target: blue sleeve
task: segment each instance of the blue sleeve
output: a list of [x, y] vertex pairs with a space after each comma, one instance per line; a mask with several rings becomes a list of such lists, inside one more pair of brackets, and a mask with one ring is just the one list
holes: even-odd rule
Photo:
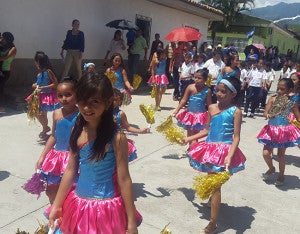
[[84, 33], [82, 32], [79, 34], [81, 35], [80, 38], [80, 46], [79, 50], [82, 52], [84, 52], [85, 46], [85, 40]]
[[66, 36], [66, 37], [63, 44], [62, 49], [67, 50], [69, 47], [71, 35], [71, 32], [73, 31], [69, 30], [68, 29]]

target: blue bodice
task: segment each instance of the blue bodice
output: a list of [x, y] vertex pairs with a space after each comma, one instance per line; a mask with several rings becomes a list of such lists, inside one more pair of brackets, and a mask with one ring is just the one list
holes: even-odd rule
[[155, 75], [162, 75], [166, 73], [166, 59], [162, 59], [164, 60], [161, 60], [157, 66], [156, 65], [155, 71]]
[[221, 142], [226, 143], [231, 145], [234, 131], [234, 114], [237, 108], [236, 106], [232, 106], [218, 114], [211, 117], [210, 125], [210, 129], [208, 135], [206, 139], [207, 142]]
[[116, 81], [114, 85], [115, 87], [121, 91], [123, 91], [125, 89], [124, 82], [123, 78], [122, 69], [118, 69], [115, 73], [116, 77]]
[[223, 79], [228, 79], [230, 77], [236, 77], [237, 76], [239, 72], [239, 68], [236, 68], [231, 72], [223, 74]]
[[68, 151], [69, 149], [69, 141], [72, 129], [75, 123], [76, 119], [78, 115], [78, 112], [75, 112], [75, 113], [64, 118], [60, 120], [56, 123], [56, 127], [55, 131], [54, 136], [56, 140], [56, 144], [54, 148], [59, 151]]
[[300, 100], [299, 93], [297, 93], [293, 95], [290, 97], [290, 101], [291, 100], [297, 103], [300, 108]]
[[206, 99], [209, 89], [208, 87], [205, 87], [202, 91], [194, 95], [191, 95], [189, 99], [188, 110], [188, 112], [198, 113], [199, 112], [205, 112], [206, 110], [205, 111], [206, 105], [205, 107], [206, 101]]
[[119, 108], [115, 108], [114, 111], [114, 113], [113, 117], [114, 115], [114, 120], [116, 124], [117, 124], [119, 128], [122, 128], [121, 117], [121, 110]]
[[[48, 70], [42, 72], [38, 75], [37, 80], [37, 85], [40, 86], [46, 86], [51, 84], [51, 80], [48, 75]], [[50, 91], [50, 89], [43, 89], [42, 92], [45, 93], [49, 93]]]
[[80, 172], [76, 188], [77, 195], [85, 198], [104, 199], [111, 198], [119, 195], [119, 188], [117, 185], [116, 162], [114, 151], [112, 145], [110, 145], [107, 153], [104, 159], [96, 162], [88, 159], [92, 153], [92, 149], [94, 141], [91, 141], [80, 150], [79, 157], [80, 164], [79, 169]]

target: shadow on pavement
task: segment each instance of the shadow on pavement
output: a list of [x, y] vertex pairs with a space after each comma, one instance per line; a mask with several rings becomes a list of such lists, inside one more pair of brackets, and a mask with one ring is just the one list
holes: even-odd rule
[[159, 187], [155, 189], [159, 192], [159, 194], [155, 194], [146, 190], [145, 189], [145, 184], [143, 183], [133, 183], [133, 189], [135, 197], [135, 201], [140, 197], [145, 197], [152, 196], [158, 198], [164, 198], [162, 197], [170, 196], [170, 190], [165, 188]]
[[6, 179], [10, 176], [10, 172], [6, 171], [0, 171], [0, 181], [2, 181]]

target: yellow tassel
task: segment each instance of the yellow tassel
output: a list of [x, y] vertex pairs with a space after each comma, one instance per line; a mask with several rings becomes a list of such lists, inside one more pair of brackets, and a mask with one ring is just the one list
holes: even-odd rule
[[142, 80], [142, 77], [137, 74], [134, 74], [133, 79], [133, 84], [132, 85], [135, 90], [138, 88]]
[[35, 120], [36, 119], [37, 119], [40, 114], [41, 111], [40, 110], [39, 92], [39, 90], [37, 89], [35, 89], [31, 96], [29, 100], [28, 107], [27, 115], [28, 119], [30, 122]]
[[211, 82], [212, 76], [210, 75], [208, 75], [208, 77], [206, 81], [206, 85], [209, 87], [211, 87]]
[[150, 106], [146, 106], [143, 104], [142, 103], [139, 107], [142, 113], [145, 117], [146, 118], [146, 122], [149, 124], [151, 124], [155, 123], [154, 114], [155, 113], [152, 107]]
[[156, 85], [153, 85], [152, 87], [151, 94], [151, 98], [155, 98], [156, 94]]
[[105, 72], [104, 74], [106, 75], [111, 82], [113, 86], [115, 84], [117, 79], [115, 73], [113, 72]]
[[298, 128], [300, 128], [300, 122], [299, 122], [295, 119], [290, 122]]
[[171, 223], [169, 223], [166, 225], [165, 226], [161, 232], [159, 233], [162, 234], [171, 234], [173, 233], [169, 230], [168, 225]]
[[168, 141], [173, 144], [174, 143], [181, 145], [182, 145], [182, 140], [185, 136], [184, 130], [175, 125], [172, 120], [172, 116], [169, 116], [166, 121], [163, 122], [163, 123], [156, 127], [156, 130], [159, 132], [163, 133]]
[[200, 199], [204, 200], [209, 198], [213, 193], [216, 189], [220, 188], [230, 177], [230, 173], [228, 171], [224, 171], [216, 174], [208, 174], [204, 176], [203, 175], [199, 175], [199, 176], [194, 178], [195, 182], [194, 186], [193, 187]]

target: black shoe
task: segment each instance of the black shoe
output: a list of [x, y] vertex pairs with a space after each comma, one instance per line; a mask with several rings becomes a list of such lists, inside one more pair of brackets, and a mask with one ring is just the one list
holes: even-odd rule
[[244, 112], [243, 115], [243, 117], [247, 117], [247, 113]]
[[252, 113], [250, 113], [249, 117], [252, 118], [254, 118], [254, 114]]

